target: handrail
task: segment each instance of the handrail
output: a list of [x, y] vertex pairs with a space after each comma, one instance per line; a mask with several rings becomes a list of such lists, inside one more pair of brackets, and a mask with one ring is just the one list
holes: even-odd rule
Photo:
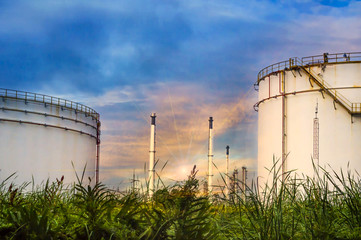
[[0, 97], [19, 99], [27, 101], [31, 101], [36, 102], [53, 105], [75, 110], [86, 114], [94, 118], [98, 121], [99, 121], [99, 113], [98, 113], [93, 109], [82, 104], [68, 100], [47, 95], [29, 92], [7, 89], [0, 88]]
[[[334, 88], [321, 77], [310, 68], [308, 69], [306, 68], [314, 65], [321, 64], [336, 63], [361, 62], [361, 52], [355, 52], [353, 53], [339, 53], [331, 54], [325, 53], [322, 55], [318, 55], [314, 56], [304, 57], [300, 59], [296, 57], [291, 58], [287, 61], [280, 62], [269, 66], [261, 70], [258, 74], [257, 84], [256, 82], [255, 85], [256, 87], [262, 79], [271, 74], [288, 69], [292, 69], [301, 68], [313, 78], [320, 88], [329, 94], [335, 101], [339, 103], [351, 114], [361, 114], [361, 103], [353, 103], [350, 101], [343, 95]], [[256, 109], [261, 102], [255, 105]]]
[[[353, 52], [351, 53], [338, 53], [330, 54], [326, 53], [322, 55], [319, 55], [304, 57], [300, 59], [296, 57], [290, 59], [285, 61], [279, 62], [271, 65], [264, 68], [258, 73], [256, 85], [258, 85], [260, 81], [269, 75], [291, 67], [303, 66], [307, 66], [319, 64], [336, 63], [358, 62], [361, 61], [361, 52]], [[294, 60], [293, 63], [289, 60]]]
[[348, 112], [352, 114], [356, 112], [353, 112], [353, 103], [350, 101], [343, 95], [335, 89], [321, 77], [317, 74], [311, 69], [308, 70], [304, 67], [302, 67], [305, 72], [307, 73], [315, 80], [316, 84], [318, 84], [320, 88], [327, 92], [328, 94], [332, 96], [334, 100], [339, 102]]
[[351, 53], [339, 53], [329, 54], [327, 53], [323, 55], [320, 55], [305, 57], [302, 58], [302, 64], [305, 65], [310, 65], [328, 63], [341, 63], [348, 62], [361, 61], [361, 52], [355, 52]]
[[[326, 91], [326, 90], [330, 92], [330, 90], [336, 91], [337, 90], [348, 89], [352, 89], [355, 87], [335, 87], [337, 88], [318, 89], [314, 89], [302, 90], [298, 91], [281, 93], [277, 95], [271, 96], [267, 98], [261, 100], [256, 103], [253, 107], [255, 111], [258, 111], [259, 105], [264, 102], [271, 99], [276, 99], [279, 97], [304, 93], [317, 92]], [[361, 103], [351, 103], [352, 109], [352, 114], [360, 114], [361, 112]], [[359, 86], [355, 88], [361, 88], [360, 86]], [[339, 94], [336, 95], [339, 96]]]
[[288, 61], [283, 61], [271, 65], [264, 68], [258, 73], [258, 79], [256, 85], [258, 85], [261, 80], [267, 76], [272, 73], [279, 72], [277, 71], [283, 70], [289, 67], [288, 63], [290, 62]]

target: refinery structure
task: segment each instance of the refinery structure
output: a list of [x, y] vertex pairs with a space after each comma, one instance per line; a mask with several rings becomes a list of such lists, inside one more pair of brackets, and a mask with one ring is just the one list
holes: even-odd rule
[[[86, 182], [90, 178], [93, 184], [99, 181], [100, 135], [100, 125], [99, 114], [91, 108], [76, 102], [46, 95], [28, 92], [6, 89], [0, 89], [0, 130], [1, 134], [0, 143], [0, 181], [5, 181], [9, 176], [13, 176], [10, 181], [16, 184], [21, 184], [34, 181], [34, 184], [41, 184], [48, 180], [52, 182], [63, 177], [65, 185], [76, 182], [85, 172], [83, 178]], [[246, 169], [244, 166], [240, 180], [237, 169], [230, 170], [230, 147], [226, 146], [225, 162], [227, 170], [223, 173], [225, 181], [224, 185], [215, 185], [213, 181], [213, 169], [214, 165], [213, 158], [213, 117], [209, 117], [208, 123], [208, 140], [207, 167], [205, 183], [206, 194], [215, 194], [221, 191], [230, 197], [245, 191], [246, 175]], [[150, 132], [149, 163], [147, 185], [150, 197], [156, 190], [156, 173], [155, 169], [156, 161], [156, 114], [152, 113], [150, 117]], [[135, 176], [133, 172], [133, 189], [135, 189]]]
[[[214, 165], [213, 156], [214, 158], [213, 151], [214, 147], [213, 140], [214, 136], [213, 129], [214, 121], [213, 117], [209, 117], [208, 123], [208, 141], [207, 168], [206, 177], [203, 183], [203, 194], [208, 195], [220, 194], [225, 196], [230, 199], [236, 199], [235, 195], [241, 195], [245, 199], [246, 194], [248, 190], [247, 181], [247, 175], [248, 171], [246, 166], [242, 166], [242, 170], [240, 178], [236, 167], [231, 174], [230, 170], [230, 148], [227, 144], [225, 157], [226, 167], [225, 172], [221, 173], [222, 177], [224, 180], [224, 184], [220, 185], [214, 184], [213, 177], [214, 177], [213, 170]], [[148, 175], [146, 183], [148, 192], [150, 197], [156, 192], [157, 188], [155, 183], [156, 177], [156, 172], [155, 167], [156, 163], [155, 159], [156, 159], [156, 113], [152, 113], [150, 116], [150, 133], [149, 156]], [[133, 173], [132, 186], [132, 190], [136, 189], [134, 184], [136, 180]]]
[[91, 178], [93, 183], [99, 181], [100, 128], [99, 114], [92, 109], [79, 103], [63, 99], [41, 94], [5, 89], [0, 89], [0, 130], [1, 134], [0, 143], [0, 181], [2, 181], [14, 173], [16, 178], [12, 181], [19, 184], [26, 182], [31, 182], [33, 178], [35, 185], [47, 180], [54, 181], [64, 176], [64, 183], [77, 182], [76, 171], [80, 178], [85, 167], [84, 180]]
[[254, 107], [258, 114], [258, 180], [260, 184], [266, 182], [275, 159], [277, 163], [276, 168], [280, 169], [281, 174], [294, 170], [299, 176], [303, 174], [312, 177], [314, 173], [313, 163], [317, 166], [326, 167], [331, 166], [333, 170], [345, 169], [349, 163], [349, 169], [360, 171], [361, 165], [361, 53], [344, 53], [330, 54], [326, 53], [321, 55], [299, 58], [291, 58], [285, 61], [274, 64], [263, 69], [259, 73], [255, 87], [259, 95], [259, 100]]

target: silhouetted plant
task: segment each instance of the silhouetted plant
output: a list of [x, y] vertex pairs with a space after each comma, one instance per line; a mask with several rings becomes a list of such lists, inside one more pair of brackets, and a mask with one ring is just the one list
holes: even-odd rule
[[[32, 186], [32, 191], [28, 190], [29, 182], [18, 186], [10, 183], [9, 178], [0, 183], [0, 239], [145, 239], [277, 239], [361, 239], [361, 185], [359, 177], [347, 172], [328, 172], [318, 166], [314, 176], [298, 178], [293, 172], [287, 172], [282, 176], [276, 165], [270, 171], [272, 177], [266, 186], [260, 189], [253, 185], [247, 188], [247, 193], [233, 194], [233, 198], [229, 199], [224, 196], [216, 199], [199, 194], [199, 181], [196, 177], [197, 172], [194, 167], [186, 181], [167, 186], [163, 183], [150, 199], [147, 191], [132, 191], [121, 194], [108, 189], [102, 184], [83, 183], [84, 171], [77, 184], [64, 186], [62, 178], [52, 183], [47, 181], [39, 186]], [[241, 181], [235, 184], [242, 185]]]

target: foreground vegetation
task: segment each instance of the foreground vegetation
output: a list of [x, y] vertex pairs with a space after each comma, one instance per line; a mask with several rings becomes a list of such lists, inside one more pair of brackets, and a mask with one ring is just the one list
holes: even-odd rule
[[184, 240], [189, 239], [361, 239], [361, 188], [360, 181], [349, 173], [345, 174], [328, 173], [324, 171], [313, 178], [295, 179], [290, 172], [285, 175], [284, 184], [280, 180], [280, 176], [275, 171], [273, 181], [264, 189], [248, 188], [246, 200], [241, 193], [228, 200], [224, 195], [209, 199], [198, 192], [199, 184], [194, 169], [185, 183], [162, 188], [155, 192], [152, 199], [137, 191], [132, 191], [122, 194], [109, 190], [102, 184], [91, 185], [82, 183], [82, 180], [67, 189], [63, 186], [63, 178], [53, 183], [47, 182], [42, 186], [29, 192], [23, 190], [26, 185], [18, 186], [9, 185], [5, 180], [0, 186], [0, 239], [7, 239], [180, 239]]

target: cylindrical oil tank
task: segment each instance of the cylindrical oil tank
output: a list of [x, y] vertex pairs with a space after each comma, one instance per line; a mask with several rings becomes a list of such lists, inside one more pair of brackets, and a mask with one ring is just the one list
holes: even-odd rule
[[99, 114], [92, 109], [79, 103], [50, 96], [34, 93], [5, 89], [0, 89], [0, 182], [15, 173], [16, 178], [9, 180], [17, 184], [34, 181], [37, 185], [48, 180], [53, 181], [64, 177], [64, 183], [77, 182], [76, 172], [81, 179], [84, 170], [84, 182], [91, 178], [93, 183], [97, 181], [99, 161], [100, 127]]
[[305, 175], [313, 177], [319, 166], [338, 171], [347, 169], [361, 171], [361, 53], [341, 53], [331, 54], [325, 53], [321, 55], [301, 58], [291, 58], [285, 61], [274, 64], [263, 69], [259, 73], [255, 87], [259, 92], [259, 100], [254, 107], [258, 114], [258, 180], [259, 184], [267, 182], [267, 177], [272, 177], [273, 165], [280, 176], [292, 170], [299, 176]]

